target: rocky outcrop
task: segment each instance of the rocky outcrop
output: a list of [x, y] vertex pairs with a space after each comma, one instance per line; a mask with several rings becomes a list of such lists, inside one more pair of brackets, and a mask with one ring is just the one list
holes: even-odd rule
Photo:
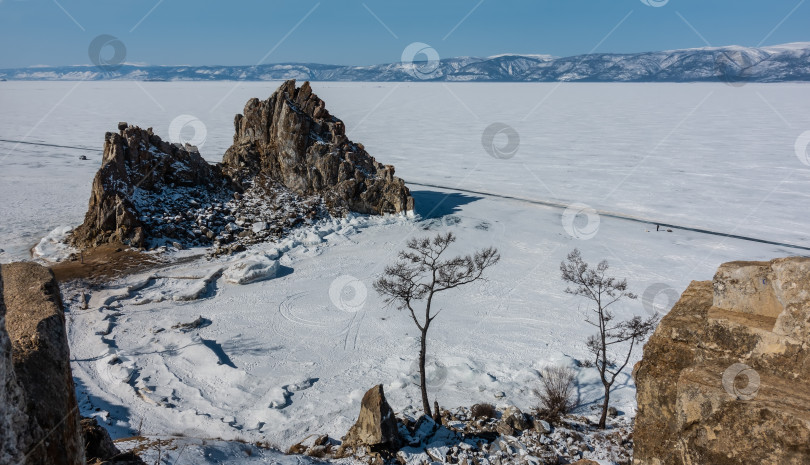
[[63, 308], [59, 290], [51, 272], [46, 268], [33, 263], [11, 263], [0, 268], [3, 286], [2, 293], [6, 309], [5, 322], [10, 341], [14, 372], [24, 393], [25, 409], [28, 419], [26, 431], [17, 431], [17, 436], [31, 436], [31, 444], [26, 453], [25, 464], [36, 464], [71, 465], [84, 463], [83, 447], [79, 425], [79, 414], [71, 371]]
[[785, 258], [766, 262], [734, 262], [721, 265], [712, 282], [692, 282], [644, 348], [643, 358], [634, 371], [637, 388], [638, 412], [635, 423], [635, 465], [712, 464], [716, 465], [759, 464], [810, 464], [810, 294], [810, 258]]
[[217, 253], [237, 251], [250, 244], [285, 235], [288, 230], [329, 213], [340, 215], [348, 211], [370, 214], [396, 213], [413, 210], [413, 198], [402, 180], [394, 176], [394, 166], [379, 164], [361, 145], [347, 139], [343, 122], [328, 113], [323, 102], [312, 92], [308, 82], [296, 90], [294, 81], [287, 81], [267, 100], [250, 99], [243, 115], [236, 115], [234, 143], [227, 151], [221, 164], [209, 165], [194, 146], [167, 143], [151, 131], [119, 122], [119, 133], [106, 133], [102, 166], [94, 178], [88, 211], [83, 224], [73, 231], [70, 241], [75, 247], [86, 248], [108, 243], [121, 243], [139, 248], [152, 248], [160, 246], [213, 246]]
[[[91, 196], [84, 223], [75, 230], [72, 236], [73, 243], [83, 248], [111, 242], [119, 242], [136, 247], [145, 247], [148, 238], [159, 237], [186, 239], [196, 217], [193, 213], [201, 203], [212, 204], [227, 201], [232, 193], [225, 178], [202, 158], [195, 147], [164, 142], [150, 130], [119, 123], [119, 133], [106, 133], [102, 164], [93, 181]], [[193, 244], [198, 237], [189, 237]]]
[[385, 397], [382, 385], [377, 385], [366, 392], [361, 401], [361, 408], [358, 420], [343, 439], [343, 446], [355, 448], [366, 447], [373, 451], [393, 451], [398, 449], [401, 443], [396, 417]]
[[236, 178], [244, 179], [262, 173], [280, 182], [300, 195], [317, 194], [322, 195], [331, 209], [344, 208], [353, 211], [370, 214], [394, 213], [413, 210], [413, 199], [403, 181], [394, 176], [394, 166], [379, 163], [367, 153], [362, 144], [354, 143], [346, 137], [344, 123], [326, 110], [324, 102], [314, 94], [308, 81], [296, 89], [294, 80], [288, 80], [266, 100], [252, 99], [248, 101], [242, 114], [235, 117], [235, 133], [233, 145], [227, 150], [223, 160], [224, 167]]
[[3, 296], [3, 283], [2, 276], [0, 273], [0, 464], [12, 464], [23, 463], [25, 454], [31, 445], [33, 439], [28, 426], [29, 420], [25, 411], [26, 407], [24, 393], [14, 371], [11, 352], [11, 342], [5, 328], [5, 317], [6, 311]]

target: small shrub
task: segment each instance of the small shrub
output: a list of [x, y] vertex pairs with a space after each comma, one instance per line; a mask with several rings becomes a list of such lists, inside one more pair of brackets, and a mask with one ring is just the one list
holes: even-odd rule
[[536, 412], [537, 416], [550, 422], [559, 420], [560, 417], [568, 413], [576, 406], [573, 398], [575, 386], [575, 373], [573, 369], [563, 366], [553, 366], [542, 369], [542, 379], [540, 389], [534, 391], [540, 400], [540, 404]]
[[487, 419], [491, 419], [496, 417], [497, 412], [495, 406], [491, 404], [485, 403], [479, 403], [481, 404], [476, 404], [471, 407], [471, 414], [473, 418], [483, 417]]

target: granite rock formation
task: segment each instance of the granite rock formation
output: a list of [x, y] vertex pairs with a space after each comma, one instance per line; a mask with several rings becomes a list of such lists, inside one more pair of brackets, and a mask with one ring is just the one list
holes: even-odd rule
[[0, 269], [3, 284], [2, 297], [6, 308], [5, 325], [11, 344], [11, 351], [15, 375], [24, 393], [27, 424], [15, 423], [15, 428], [26, 426], [25, 430], [17, 430], [16, 437], [30, 437], [30, 444], [25, 453], [25, 464], [79, 465], [85, 462], [82, 440], [79, 424], [79, 414], [70, 365], [70, 358], [62, 303], [59, 289], [50, 270], [35, 263], [26, 262], [3, 265]]
[[645, 346], [643, 358], [634, 371], [637, 388], [638, 413], [636, 418], [634, 464], [639, 465], [666, 465], [711, 464], [718, 465], [767, 464], [794, 465], [810, 463], [810, 311], [810, 258], [784, 258], [766, 262], [734, 262], [721, 265], [712, 282], [692, 282]]
[[370, 214], [397, 213], [413, 210], [413, 198], [402, 180], [394, 176], [394, 166], [379, 164], [362, 146], [346, 139], [344, 123], [328, 113], [323, 102], [312, 92], [308, 82], [296, 90], [294, 81], [287, 81], [265, 101], [250, 99], [243, 115], [236, 115], [234, 143], [227, 151], [221, 164], [211, 165], [203, 159], [196, 147], [165, 142], [151, 131], [119, 122], [119, 133], [106, 133], [102, 165], [94, 179], [88, 211], [83, 224], [73, 231], [70, 242], [81, 249], [107, 243], [121, 243], [139, 248], [151, 248], [159, 246], [213, 246], [217, 252], [232, 252], [272, 236], [279, 237], [298, 224], [328, 214], [341, 215], [348, 211]]
[[[150, 130], [119, 123], [119, 133], [109, 133], [105, 135], [104, 153], [101, 167], [94, 178], [89, 206], [84, 223], [72, 233], [73, 244], [83, 248], [111, 242], [119, 242], [140, 248], [146, 245], [147, 238], [162, 237], [185, 239], [191, 232], [185, 222], [192, 222], [196, 217], [194, 213], [201, 203], [214, 204], [226, 201], [231, 194], [226, 178], [204, 160], [195, 147], [169, 143], [162, 140]], [[191, 243], [195, 243], [197, 237], [189, 237]]]
[[322, 195], [331, 209], [345, 208], [352, 211], [369, 214], [395, 213], [413, 210], [413, 199], [403, 181], [394, 176], [394, 166], [379, 163], [367, 153], [362, 144], [354, 143], [346, 137], [344, 123], [326, 110], [324, 101], [314, 95], [308, 81], [296, 89], [294, 80], [288, 80], [266, 100], [252, 99], [248, 101], [242, 114], [235, 117], [235, 134], [233, 144], [226, 152], [223, 161], [224, 166], [235, 179], [245, 179], [262, 173], [277, 180], [300, 195], [315, 194]]

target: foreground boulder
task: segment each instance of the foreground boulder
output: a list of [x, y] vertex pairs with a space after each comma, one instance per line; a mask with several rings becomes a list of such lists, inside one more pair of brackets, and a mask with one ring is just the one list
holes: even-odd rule
[[357, 212], [371, 214], [395, 213], [413, 210], [413, 198], [402, 180], [394, 176], [394, 166], [381, 164], [368, 154], [362, 145], [353, 142], [345, 136], [345, 124], [326, 110], [324, 102], [314, 94], [308, 81], [296, 89], [294, 80], [288, 80], [266, 100], [252, 99], [248, 101], [242, 114], [235, 117], [235, 133], [233, 145], [227, 150], [223, 160], [225, 167], [236, 178], [244, 179], [263, 173], [280, 182], [300, 195], [313, 194], [322, 195], [331, 209], [343, 208]]
[[13, 366], [10, 340], [5, 328], [5, 317], [6, 311], [3, 296], [3, 283], [2, 276], [0, 273], [0, 463], [5, 464], [23, 463], [23, 458], [34, 440], [29, 429], [29, 421], [26, 411], [26, 405], [23, 389], [17, 379]]
[[70, 360], [63, 309], [59, 290], [51, 272], [46, 268], [34, 263], [13, 263], [0, 267], [0, 276], [2, 280], [2, 299], [6, 307], [5, 324], [10, 341], [14, 372], [24, 393], [28, 421], [26, 425], [16, 422], [15, 429], [25, 426], [25, 430], [16, 430], [16, 437], [30, 437], [31, 441], [26, 453], [25, 464], [39, 464], [66, 465], [83, 464], [85, 460], [79, 422], [79, 415], [70, 365]]
[[350, 447], [356, 450], [364, 446], [372, 451], [394, 451], [399, 448], [401, 441], [395, 415], [385, 397], [382, 385], [377, 385], [366, 392], [361, 401], [361, 408], [358, 420], [343, 439], [343, 447]]
[[734, 262], [721, 265], [712, 282], [692, 282], [645, 346], [643, 358], [635, 369], [638, 409], [635, 425], [634, 464], [642, 465], [714, 464], [718, 465], [757, 464], [810, 464], [810, 304], [810, 258], [785, 258], [766, 262]]

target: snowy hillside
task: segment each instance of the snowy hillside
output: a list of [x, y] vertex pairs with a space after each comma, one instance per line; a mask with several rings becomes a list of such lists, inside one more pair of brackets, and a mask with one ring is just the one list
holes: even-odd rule
[[592, 54], [558, 58], [547, 55], [529, 55], [507, 54], [483, 58], [469, 57], [449, 58], [415, 65], [424, 72], [413, 73], [414, 62], [404, 62], [366, 66], [347, 66], [304, 63], [287, 63], [250, 66], [147, 66], [124, 64], [114, 69], [103, 69], [90, 65], [21, 68], [0, 70], [0, 80], [70, 80], [219, 81], [223, 80], [262, 81], [292, 79], [322, 81], [416, 81], [425, 80], [448, 81], [548, 82], [559, 81], [616, 82], [694, 82], [713, 81], [774, 82], [810, 80], [810, 43], [803, 42], [768, 47], [754, 48], [735, 46], [676, 50], [627, 54]]

